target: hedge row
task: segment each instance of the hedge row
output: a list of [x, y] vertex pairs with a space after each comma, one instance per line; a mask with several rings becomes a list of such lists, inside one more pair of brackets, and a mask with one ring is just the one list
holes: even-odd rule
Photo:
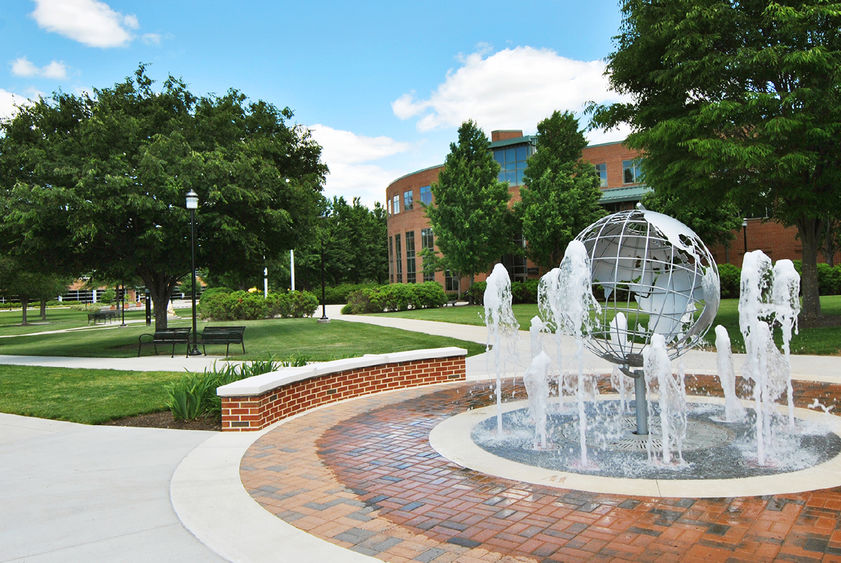
[[298, 318], [313, 315], [318, 306], [318, 301], [314, 294], [304, 291], [298, 291], [283, 293], [270, 293], [266, 299], [261, 293], [249, 293], [245, 291], [233, 291], [218, 288], [214, 290], [208, 290], [203, 294], [198, 306], [198, 312], [201, 318], [219, 321], [234, 320], [252, 320], [279, 317], [289, 317]]
[[[524, 282], [516, 281], [511, 282], [512, 301], [514, 304], [525, 303], [537, 303], [537, 298], [539, 279], [530, 279]], [[472, 298], [472, 302], [476, 304], [483, 304], [484, 293], [487, 285], [485, 281], [474, 283], [467, 292], [467, 299]]]
[[427, 282], [420, 284], [391, 284], [370, 288], [365, 288], [351, 292], [348, 296], [347, 303], [342, 310], [342, 314], [352, 314], [371, 313], [389, 311], [401, 311], [409, 309], [418, 309], [440, 307], [447, 303], [447, 297], [442, 287], [437, 282]]

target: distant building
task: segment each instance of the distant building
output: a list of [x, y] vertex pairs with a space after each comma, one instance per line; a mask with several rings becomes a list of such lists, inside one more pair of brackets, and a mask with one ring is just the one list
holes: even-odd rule
[[[423, 206], [434, 204], [430, 186], [436, 182], [443, 165], [438, 165], [402, 176], [390, 184], [386, 190], [389, 272], [389, 278], [392, 283], [416, 283], [433, 280], [438, 282], [448, 291], [457, 291], [459, 281], [445, 272], [437, 272], [431, 276], [423, 276], [420, 250], [434, 245], [434, 236]], [[611, 212], [632, 207], [648, 189], [640, 180], [639, 167], [639, 153], [626, 147], [620, 142], [588, 146], [583, 150], [583, 159], [594, 164], [600, 176], [603, 193], [601, 203]], [[520, 190], [528, 157], [535, 152], [536, 136], [525, 135], [519, 130], [492, 131], [490, 148], [500, 166], [499, 181], [508, 181], [512, 204], [520, 199]], [[506, 255], [500, 258], [513, 280], [522, 280], [541, 274], [536, 266], [521, 256]], [[485, 278], [477, 275], [477, 282]]]
[[[386, 195], [389, 277], [390, 283], [419, 283], [425, 281], [437, 281], [448, 291], [458, 291], [459, 280], [443, 271], [425, 277], [422, 270], [421, 250], [435, 245], [434, 235], [422, 204], [429, 205], [434, 204], [430, 186], [437, 181], [442, 164], [407, 174], [395, 180], [386, 188]], [[582, 150], [582, 159], [594, 165], [601, 179], [602, 197], [600, 202], [609, 213], [632, 208], [650, 189], [642, 180], [640, 170], [641, 154], [618, 141], [588, 146]], [[746, 250], [760, 249], [775, 261], [782, 258], [799, 259], [802, 255], [802, 246], [796, 236], [796, 230], [762, 218], [746, 218], [744, 229], [734, 231], [734, 237], [728, 246], [720, 245], [710, 249], [718, 263], [728, 262], [740, 266]], [[536, 136], [525, 135], [519, 130], [492, 131], [490, 148], [500, 166], [499, 181], [508, 181], [512, 204], [518, 200], [528, 157], [535, 152]], [[535, 265], [521, 256], [506, 255], [499, 258], [507, 269], [512, 280], [523, 280], [543, 274]], [[476, 281], [484, 280], [484, 276], [477, 275]]]

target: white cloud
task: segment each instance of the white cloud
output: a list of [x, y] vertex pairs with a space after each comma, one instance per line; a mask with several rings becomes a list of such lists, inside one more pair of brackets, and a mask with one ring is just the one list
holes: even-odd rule
[[62, 63], [55, 61], [51, 61], [48, 65], [44, 66], [41, 70], [41, 74], [46, 78], [63, 79], [67, 77], [67, 70], [66, 66]]
[[567, 110], [580, 114], [588, 101], [605, 102], [620, 99], [618, 95], [610, 90], [608, 80], [604, 75], [605, 65], [603, 61], [578, 61], [563, 57], [551, 50], [525, 46], [501, 50], [491, 55], [484, 47], [475, 53], [459, 57], [462, 66], [448, 72], [443, 82], [425, 99], [417, 99], [414, 93], [403, 94], [392, 103], [392, 111], [400, 119], [417, 118], [417, 130], [422, 132], [458, 126], [468, 119], [474, 119], [485, 131], [496, 129], [515, 129], [534, 130], [538, 122], [548, 116], [555, 110]]
[[12, 62], [12, 73], [17, 76], [29, 77], [37, 75], [39, 73], [39, 69], [25, 57], [20, 57]]
[[320, 124], [307, 127], [312, 131], [313, 138], [322, 146], [322, 159], [330, 169], [325, 186], [325, 197], [342, 196], [350, 203], [354, 197], [359, 197], [364, 205], [371, 207], [375, 202], [383, 199], [386, 186], [403, 173], [386, 169], [376, 161], [405, 152], [409, 149], [408, 143], [400, 142], [385, 136], [373, 137], [362, 136], [349, 131], [339, 130]]
[[21, 57], [11, 62], [12, 72], [15, 76], [32, 77], [36, 76], [53, 79], [63, 79], [67, 77], [67, 67], [62, 63], [53, 60], [48, 64], [40, 68], [35, 65], [25, 57]]
[[139, 23], [136, 15], [124, 15], [111, 9], [106, 3], [96, 0], [35, 0], [36, 7], [32, 14], [39, 27], [59, 34], [89, 46], [105, 48], [123, 46], [132, 40], [133, 36], [129, 30], [139, 28]]
[[160, 44], [162, 40], [162, 36], [157, 33], [146, 33], [141, 36], [141, 38], [144, 44], [148, 45], [152, 45], [156, 46]]
[[0, 88], [0, 119], [5, 119], [13, 117], [18, 111], [17, 106], [25, 105], [32, 102], [25, 97]]

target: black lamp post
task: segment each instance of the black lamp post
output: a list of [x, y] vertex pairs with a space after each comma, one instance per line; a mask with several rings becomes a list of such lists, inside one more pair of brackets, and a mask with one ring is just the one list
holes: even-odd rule
[[325, 249], [324, 236], [322, 232], [321, 239], [321, 293], [322, 311], [322, 315], [318, 322], [321, 323], [328, 323], [329, 319], [326, 314], [325, 291]]
[[191, 189], [186, 196], [186, 208], [190, 210], [191, 236], [191, 266], [192, 286], [191, 290], [192, 306], [192, 347], [189, 352], [189, 355], [200, 355], [201, 353], [197, 346], [197, 318], [196, 295], [196, 276], [195, 253], [195, 211], [198, 207], [198, 195]]
[[743, 218], [742, 225], [743, 229], [744, 251], [745, 255], [747, 252], [747, 227], [748, 223], [746, 218]]

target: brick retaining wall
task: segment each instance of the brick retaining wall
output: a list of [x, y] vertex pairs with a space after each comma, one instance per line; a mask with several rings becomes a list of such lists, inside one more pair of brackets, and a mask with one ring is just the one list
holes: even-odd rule
[[372, 355], [311, 365], [300, 368], [287, 368], [235, 382], [218, 388], [216, 393], [222, 398], [222, 431], [248, 431], [259, 430], [275, 422], [318, 406], [351, 398], [391, 390], [465, 380], [465, 364], [466, 350], [459, 348], [441, 348], [380, 355]]

